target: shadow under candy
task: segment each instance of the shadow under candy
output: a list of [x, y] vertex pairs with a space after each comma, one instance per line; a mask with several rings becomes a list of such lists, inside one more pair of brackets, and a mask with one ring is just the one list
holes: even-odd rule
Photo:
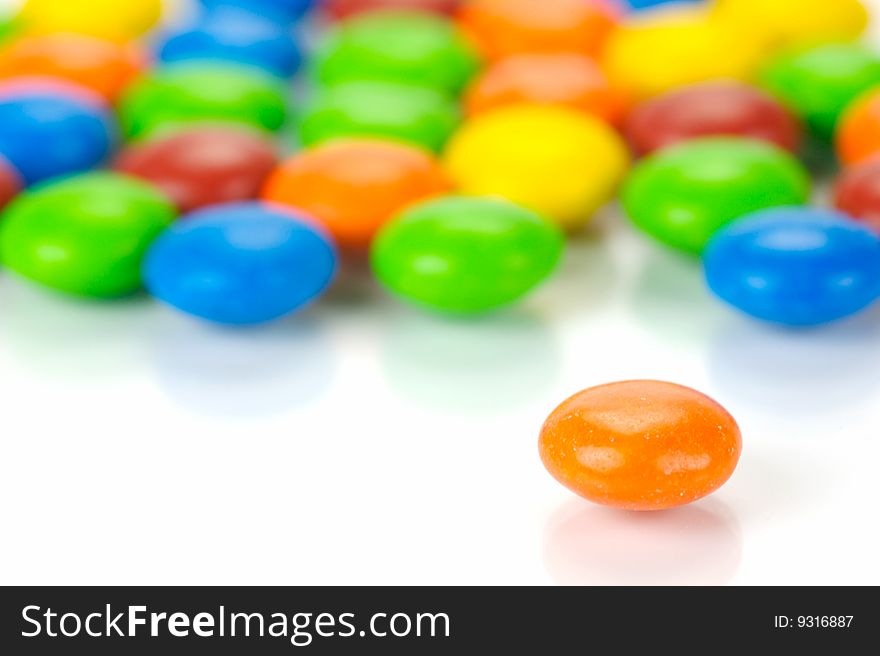
[[371, 311], [388, 296], [382, 289], [374, 277], [366, 253], [359, 253], [343, 252], [332, 286], [319, 301], [321, 308], [339, 309], [347, 313], [354, 309]]
[[613, 297], [618, 280], [618, 272], [609, 250], [606, 236], [601, 225], [592, 225], [580, 232], [569, 236], [563, 260], [558, 268], [533, 296], [525, 300], [524, 305], [537, 311], [548, 318], [571, 313], [597, 312]]
[[126, 375], [141, 361], [160, 312], [158, 305], [144, 294], [119, 299], [101, 300], [68, 296], [39, 287], [3, 272], [0, 276], [0, 297], [2, 301], [0, 312], [0, 334], [5, 346], [18, 361], [44, 375], [62, 378], [74, 378], [78, 381], [111, 378]]
[[323, 395], [330, 385], [337, 367], [325, 328], [306, 313], [262, 327], [247, 329], [233, 329], [204, 324], [182, 316], [172, 316], [155, 337], [154, 361], [159, 381], [166, 394], [175, 401], [200, 414], [231, 418], [249, 418], [278, 414], [308, 404]]
[[555, 336], [543, 321], [526, 313], [511, 311], [474, 319], [456, 319], [421, 313], [415, 309], [402, 308], [392, 313], [383, 340], [382, 358], [384, 371], [392, 387], [402, 396], [429, 407], [444, 411], [480, 413], [513, 408], [538, 398], [553, 386], [561, 370], [562, 354]]
[[813, 177], [824, 179], [832, 178], [839, 172], [840, 167], [833, 143], [822, 139], [808, 132], [805, 137], [799, 156], [807, 169]]
[[880, 384], [880, 308], [876, 308], [851, 319], [827, 326], [804, 329], [787, 329], [741, 318], [732, 313], [713, 337], [709, 347], [708, 372], [715, 387], [731, 401], [757, 410], [770, 412], [781, 420], [789, 419], [797, 425], [800, 433], [805, 430], [804, 417], [830, 416], [839, 418], [840, 409], [857, 405], [873, 398], [873, 393]]
[[674, 346], [691, 347], [696, 343], [706, 343], [723, 315], [724, 309], [720, 301], [712, 296], [705, 283], [700, 258], [658, 247], [650, 250], [645, 257], [645, 263], [637, 275], [633, 288], [631, 306], [632, 315], [639, 324], [655, 335]]
[[549, 574], [558, 584], [605, 586], [628, 585], [719, 585], [728, 583], [737, 571], [741, 560], [742, 542], [741, 530], [737, 519], [726, 505], [716, 499], [706, 499], [690, 506], [659, 512], [627, 512], [596, 506], [576, 497], [564, 503], [551, 517], [545, 528], [544, 539], [544, 563]]

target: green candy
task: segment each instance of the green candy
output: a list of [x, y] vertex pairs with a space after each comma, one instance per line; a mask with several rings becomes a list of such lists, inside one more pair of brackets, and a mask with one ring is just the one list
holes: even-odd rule
[[20, 29], [19, 21], [15, 18], [9, 17], [0, 17], [0, 45], [4, 44], [12, 39]]
[[761, 72], [760, 77], [763, 86], [780, 98], [794, 112], [801, 117], [818, 137], [829, 141], [833, 136], [839, 119], [843, 112], [859, 95], [880, 84], [880, 56], [858, 43], [843, 43], [818, 46], [784, 55], [775, 59]]
[[167, 130], [183, 127], [194, 122], [230, 122], [248, 125], [264, 131], [277, 131], [284, 125], [287, 112], [286, 93], [282, 84], [276, 79], [256, 69], [240, 65], [195, 63], [174, 65], [160, 70], [134, 84], [122, 99], [119, 110], [121, 124], [129, 138], [146, 138]]
[[137, 291], [141, 285], [141, 261], [145, 251], [154, 238], [175, 219], [176, 212], [170, 200], [147, 183], [115, 173], [91, 173], [40, 185], [23, 194], [7, 208], [0, 222], [0, 260], [8, 268], [22, 276], [51, 288], [76, 295], [106, 298], [118, 297]]
[[805, 204], [810, 194], [810, 179], [803, 166], [789, 153], [762, 141], [731, 137], [712, 137], [693, 140], [663, 150], [643, 160], [635, 167], [625, 185], [622, 199], [625, 210], [638, 227], [662, 242], [679, 249], [699, 254], [715, 232], [730, 222], [748, 213], [768, 207]]
[[329, 84], [360, 80], [375, 80], [424, 85], [446, 93], [458, 94], [480, 69], [480, 60], [475, 50], [450, 20], [421, 12], [379, 11], [370, 12], [342, 23], [324, 45], [316, 67], [317, 76], [320, 83]]
[[301, 117], [299, 134], [303, 145], [310, 146], [340, 137], [382, 137], [415, 144], [436, 152], [440, 151], [461, 121], [457, 105], [443, 94], [427, 88], [393, 83], [367, 82], [349, 82], [321, 90]]
[[524, 296], [550, 275], [560, 260], [564, 247], [564, 236], [556, 226], [531, 211], [501, 200], [481, 198], [449, 197], [413, 206], [384, 227], [374, 242], [371, 253], [372, 268], [379, 280], [393, 292], [420, 305], [453, 313], [478, 313], [509, 304]]

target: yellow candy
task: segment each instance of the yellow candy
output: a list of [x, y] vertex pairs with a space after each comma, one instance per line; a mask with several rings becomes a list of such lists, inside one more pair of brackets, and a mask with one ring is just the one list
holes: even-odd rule
[[604, 57], [604, 67], [613, 84], [628, 92], [634, 100], [643, 100], [678, 87], [719, 78], [746, 79], [752, 76], [762, 59], [763, 49], [758, 40], [747, 38], [721, 21], [715, 19], [704, 9], [680, 8], [643, 12], [631, 18], [611, 35]]
[[27, 0], [21, 12], [21, 23], [25, 31], [32, 34], [43, 34], [69, 32], [88, 35], [118, 42], [130, 41], [142, 35], [155, 26], [161, 17], [162, 0]]
[[869, 22], [868, 10], [860, 0], [716, 0], [715, 17], [720, 21], [753, 38], [760, 37], [770, 48], [786, 48], [832, 42], [854, 40], [863, 33]]
[[463, 194], [499, 196], [536, 211], [566, 228], [575, 228], [584, 225], [594, 212], [611, 198], [627, 169], [629, 156], [623, 141], [608, 125], [593, 117], [564, 107], [532, 104], [519, 104], [488, 111], [467, 121], [449, 144], [444, 159], [446, 171]]

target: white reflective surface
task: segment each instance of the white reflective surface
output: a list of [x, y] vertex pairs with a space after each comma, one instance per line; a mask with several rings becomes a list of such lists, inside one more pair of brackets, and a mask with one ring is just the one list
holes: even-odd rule
[[[717, 304], [703, 289], [698, 265], [649, 243], [610, 210], [592, 235], [575, 239], [561, 274], [521, 307], [486, 319], [459, 321], [425, 315], [390, 300], [356, 270], [347, 272], [329, 297], [300, 316], [266, 329], [236, 332], [198, 325], [144, 298], [110, 304], [74, 302], [36, 290], [0, 270], [0, 526], [0, 583], [59, 584], [781, 584], [880, 583], [880, 475], [880, 309], [826, 330], [787, 332], [750, 323]], [[744, 453], [738, 472], [718, 494], [687, 508], [651, 516], [596, 508], [574, 497], [546, 474], [537, 456], [536, 437], [544, 417], [565, 397], [587, 386], [629, 378], [662, 378], [697, 387], [726, 405], [744, 429]]]

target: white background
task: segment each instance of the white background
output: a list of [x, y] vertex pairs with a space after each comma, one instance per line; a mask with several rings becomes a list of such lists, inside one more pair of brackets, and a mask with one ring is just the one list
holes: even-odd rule
[[[612, 210], [599, 220], [595, 233], [575, 239], [560, 275], [517, 309], [482, 320], [454, 321], [424, 315], [387, 298], [361, 270], [346, 273], [328, 298], [299, 316], [268, 329], [234, 332], [201, 326], [144, 298], [112, 303], [90, 303], [57, 297], [0, 274], [0, 584], [880, 584], [880, 309], [828, 329], [792, 332], [756, 325], [725, 309], [705, 293], [697, 263], [670, 254], [636, 233]], [[591, 385], [629, 378], [660, 378], [690, 385], [719, 399], [742, 424], [745, 454], [731, 481], [712, 497], [677, 511], [638, 515], [606, 510], [574, 497], [546, 474], [536, 452], [537, 433], [546, 415], [568, 395]]]

